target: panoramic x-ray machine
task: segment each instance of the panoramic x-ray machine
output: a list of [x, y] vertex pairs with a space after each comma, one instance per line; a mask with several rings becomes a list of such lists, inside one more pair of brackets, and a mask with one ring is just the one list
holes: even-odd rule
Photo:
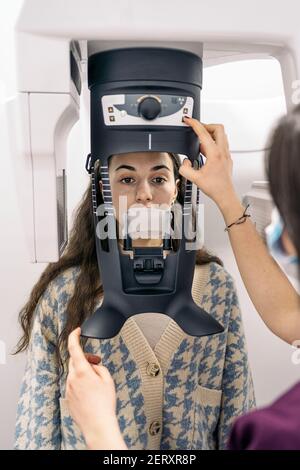
[[[110, 155], [129, 151], [171, 151], [188, 156], [196, 166], [203, 164], [198, 143], [193, 132], [182, 120], [184, 114], [200, 119], [200, 93], [202, 85], [202, 67], [240, 59], [275, 57], [280, 62], [288, 109], [292, 104], [293, 89], [299, 85], [300, 59], [300, 45], [297, 18], [293, 13], [296, 3], [291, 0], [279, 5], [270, 1], [244, 3], [242, 18], [235, 14], [239, 2], [232, 0], [225, 2], [190, 2], [188, 11], [180, 1], [165, 1], [149, 10], [148, 3], [137, 1], [125, 2], [116, 0], [112, 6], [99, 0], [53, 1], [25, 0], [16, 27], [17, 94], [8, 103], [11, 149], [20, 208], [30, 261], [34, 263], [54, 262], [60, 258], [68, 242], [67, 207], [67, 174], [66, 159], [68, 134], [80, 115], [80, 94], [85, 94], [84, 109], [91, 126], [91, 149], [85, 167], [92, 176], [94, 217], [95, 227], [99, 220], [96, 210], [99, 190], [94, 165], [99, 158], [103, 181], [107, 181], [104, 203], [110, 217], [111, 201], [107, 162]], [[155, 311], [169, 314], [187, 333], [199, 336], [222, 332], [222, 326], [192, 301], [191, 290], [195, 261], [195, 250], [184, 248], [184, 235], [178, 250], [172, 253], [170, 239], [164, 239], [163, 249], [135, 249], [133, 259], [118, 253], [116, 240], [103, 243], [96, 237], [97, 257], [105, 293], [103, 306], [82, 325], [83, 336], [102, 338], [115, 336], [129, 316], [146, 311]], [[192, 184], [187, 182], [185, 192], [185, 208], [191, 204]], [[183, 218], [190, 212], [184, 208]], [[170, 256], [162, 255], [169, 248]], [[275, 9], [274, 21], [269, 20]], [[132, 248], [127, 238], [127, 249]]]

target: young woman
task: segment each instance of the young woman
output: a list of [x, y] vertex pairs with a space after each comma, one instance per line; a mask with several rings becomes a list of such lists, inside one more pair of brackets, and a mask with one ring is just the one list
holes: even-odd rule
[[[130, 318], [116, 337], [106, 340], [87, 340], [85, 350], [90, 361], [95, 362], [95, 356], [101, 357], [103, 366], [86, 363], [92, 375], [91, 389], [80, 398], [82, 405], [96, 422], [105, 423], [105, 435], [108, 439], [106, 422], [115, 404], [117, 409], [112, 414], [123, 444], [133, 449], [220, 449], [225, 447], [233, 419], [253, 408], [255, 403], [240, 310], [233, 280], [223, 267], [220, 261], [203, 250], [198, 250], [192, 293], [195, 300], [224, 326], [224, 332], [214, 336], [198, 338], [185, 334], [175, 322], [165, 315], [153, 313], [140, 314]], [[92, 446], [98, 425], [90, 426], [90, 420], [73, 420], [65, 397], [68, 360], [67, 341], [70, 332], [97, 308], [103, 299], [103, 290], [99, 276], [95, 248], [91, 198], [91, 188], [89, 187], [77, 212], [66, 252], [58, 262], [49, 265], [32, 291], [30, 299], [21, 312], [21, 321], [24, 331], [18, 350], [28, 349], [26, 369], [22, 384], [17, 414], [16, 437], [16, 449], [82, 449]], [[120, 197], [125, 196], [127, 208], [139, 204], [149, 207], [156, 204], [182, 203], [185, 180], [179, 171], [181, 162], [177, 154], [146, 152], [112, 156], [109, 163], [109, 172], [113, 202], [117, 217]], [[97, 385], [98, 373], [108, 371], [112, 378], [101, 392]], [[116, 396], [107, 392], [115, 384]], [[77, 369], [76, 361], [71, 361], [70, 370]], [[134, 244], [141, 245], [144, 240], [134, 240]], [[83, 373], [79, 365], [79, 377]]]
[[[187, 119], [187, 123], [192, 127], [199, 137], [202, 151], [207, 159], [204, 167], [197, 171], [191, 168], [189, 162], [185, 161], [179, 170], [181, 174], [193, 181], [209, 196], [217, 203], [223, 215], [225, 223], [229, 227], [229, 238], [242, 276], [250, 297], [262, 319], [275, 334], [289, 343], [300, 339], [300, 297], [289, 281], [284, 272], [269, 254], [266, 246], [262, 241], [250, 219], [245, 217], [241, 219], [244, 210], [234, 190], [231, 177], [232, 164], [225, 132], [222, 125], [204, 125], [193, 119]], [[281, 119], [272, 136], [269, 155], [266, 161], [271, 193], [280, 216], [270, 241], [273, 253], [288, 268], [291, 263], [299, 265], [300, 249], [300, 167], [299, 163], [300, 145], [300, 104]], [[87, 437], [90, 448], [95, 449], [105, 448], [109, 449], [124, 448], [125, 444], [120, 434], [115, 417], [114, 388], [113, 381], [105, 366], [92, 366], [83, 355], [79, 342], [80, 329], [76, 329], [69, 337], [70, 363], [70, 370], [67, 382], [67, 398], [72, 415]], [[267, 449], [272, 450], [289, 449], [300, 450], [300, 381], [267, 408], [251, 412], [235, 420], [228, 445], [229, 449]], [[97, 395], [108, 389], [104, 399], [107, 412], [105, 418], [101, 413], [101, 409], [98, 404], [99, 416], [93, 416], [83, 397], [88, 390], [97, 407]], [[111, 431], [110, 438], [105, 438], [104, 431], [105, 422]], [[92, 380], [96, 382], [94, 386], [89, 386]]]

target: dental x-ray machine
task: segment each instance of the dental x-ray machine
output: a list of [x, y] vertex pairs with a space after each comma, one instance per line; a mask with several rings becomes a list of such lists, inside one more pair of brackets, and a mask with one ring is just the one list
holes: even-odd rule
[[[175, 0], [160, 2], [158, 10], [148, 8], [148, 3], [138, 1], [124, 2], [116, 0], [112, 6], [99, 0], [53, 1], [25, 0], [16, 27], [17, 95], [8, 103], [9, 121], [12, 129], [11, 146], [17, 188], [30, 262], [56, 262], [62, 254], [68, 240], [66, 196], [67, 188], [66, 145], [68, 134], [80, 115], [80, 94], [85, 91], [87, 79], [91, 95], [91, 150], [86, 167], [92, 177], [94, 210], [97, 204], [98, 183], [94, 171], [94, 163], [100, 158], [102, 175], [107, 181], [105, 203], [109, 213], [111, 201], [107, 164], [109, 155], [137, 151], [172, 151], [186, 155], [200, 165], [199, 143], [188, 126], [182, 122], [183, 113], [200, 119], [200, 92], [202, 85], [202, 61], [205, 66], [246, 58], [275, 57], [281, 64], [287, 104], [292, 105], [292, 95], [300, 69], [300, 44], [297, 20], [293, 14], [293, 0], [280, 5], [267, 1], [245, 3], [243, 18], [234, 15], [238, 2], [234, 0], [214, 3], [191, 1], [186, 12], [182, 3]], [[116, 240], [108, 240], [107, 246], [96, 237], [97, 257], [105, 292], [104, 303], [83, 325], [82, 334], [89, 337], [105, 338], [115, 336], [129, 316], [146, 311], [168, 313], [188, 334], [199, 336], [222, 332], [222, 326], [192, 301], [191, 290], [195, 261], [195, 250], [186, 250], [183, 246], [186, 241], [184, 235], [178, 251], [164, 257], [161, 249], [135, 248], [133, 258], [119, 253]], [[192, 184], [187, 181], [184, 204], [191, 204]], [[268, 20], [273, 9], [282, 9], [273, 22]], [[171, 240], [163, 239], [163, 250], [171, 249]], [[94, 211], [95, 227], [99, 216]], [[114, 265], [114, 277], [109, 271]], [[127, 238], [127, 249], [132, 248]], [[217, 15], [212, 14], [215, 7]]]

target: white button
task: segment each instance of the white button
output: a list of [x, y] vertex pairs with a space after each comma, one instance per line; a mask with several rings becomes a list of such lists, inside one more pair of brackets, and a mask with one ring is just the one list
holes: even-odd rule
[[149, 432], [151, 436], [155, 436], [156, 435], [160, 432], [161, 428], [161, 424], [159, 420], [151, 422], [151, 423], [149, 427]]
[[127, 111], [125, 110], [121, 110], [120, 115], [121, 113], [121, 117], [125, 117], [127, 115]]
[[147, 362], [146, 365], [146, 371], [147, 375], [154, 377], [158, 376], [160, 372], [160, 368], [158, 364], [154, 363], [151, 363]]

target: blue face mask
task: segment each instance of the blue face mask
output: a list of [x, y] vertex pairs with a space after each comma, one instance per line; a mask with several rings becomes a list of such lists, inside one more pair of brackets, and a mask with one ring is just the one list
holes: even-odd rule
[[269, 249], [270, 253], [277, 262], [282, 268], [288, 276], [294, 278], [292, 279], [298, 280], [299, 268], [299, 258], [295, 255], [289, 255], [285, 250], [282, 243], [282, 236], [284, 229], [284, 225], [279, 213], [277, 209], [274, 209], [272, 213], [271, 224], [266, 227], [265, 231], [267, 244]]

